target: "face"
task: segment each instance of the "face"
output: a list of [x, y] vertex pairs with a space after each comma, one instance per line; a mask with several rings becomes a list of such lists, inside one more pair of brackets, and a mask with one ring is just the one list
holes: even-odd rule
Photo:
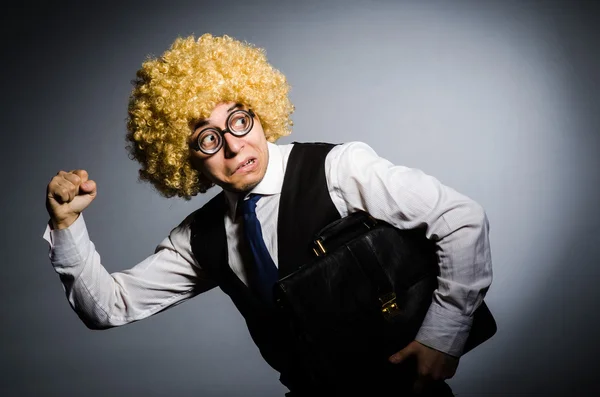
[[190, 138], [190, 151], [193, 166], [211, 181], [225, 190], [236, 192], [247, 192], [256, 186], [263, 178], [266, 172], [268, 160], [268, 151], [266, 138], [258, 117], [254, 115], [254, 124], [250, 132], [240, 138], [227, 131], [223, 137], [223, 145], [220, 150], [210, 156], [192, 148], [202, 130], [209, 127], [217, 127], [221, 129], [226, 129], [226, 122], [229, 115], [236, 110], [249, 110], [245, 106], [231, 102], [218, 104], [213, 110], [208, 119], [201, 120], [195, 124], [193, 133]]

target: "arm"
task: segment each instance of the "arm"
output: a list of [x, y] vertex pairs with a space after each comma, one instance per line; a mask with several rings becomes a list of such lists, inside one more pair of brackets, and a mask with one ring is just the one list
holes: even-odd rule
[[[194, 259], [189, 244], [189, 228], [186, 221], [171, 231], [170, 235], [157, 246], [155, 253], [129, 270], [109, 274], [101, 263], [101, 258], [89, 237], [81, 211], [74, 216], [64, 217], [72, 221], [66, 223], [56, 219], [55, 212], [50, 211], [51, 219], [44, 235], [50, 246], [49, 257], [63, 284], [69, 303], [88, 327], [94, 329], [103, 329], [125, 324], [145, 318], [186, 300], [213, 287], [214, 283], [206, 278]], [[76, 201], [67, 199], [60, 199], [62, 205]], [[57, 190], [49, 186], [49, 192]], [[95, 183], [92, 189], [95, 196]], [[78, 195], [88, 194], [80, 191]], [[53, 203], [47, 204], [50, 209]]]
[[327, 178], [332, 199], [342, 216], [357, 210], [365, 210], [375, 217], [386, 221], [401, 229], [408, 229], [420, 226], [426, 226], [426, 236], [438, 244], [440, 273], [437, 289], [434, 293], [431, 306], [415, 339], [420, 344], [455, 357], [460, 357], [470, 330], [474, 311], [481, 303], [492, 280], [492, 273], [488, 233], [488, 222], [483, 208], [469, 198], [442, 184], [437, 180], [419, 170], [396, 165], [380, 157], [367, 144], [355, 142], [338, 146], [332, 150], [326, 161]]

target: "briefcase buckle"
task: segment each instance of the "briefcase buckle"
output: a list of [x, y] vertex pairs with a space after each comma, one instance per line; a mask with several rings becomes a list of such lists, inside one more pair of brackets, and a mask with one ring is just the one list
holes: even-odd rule
[[392, 292], [379, 297], [379, 299], [382, 304], [381, 311], [384, 317], [389, 320], [401, 313], [398, 305], [396, 301], [396, 293]]
[[314, 241], [316, 247], [313, 247], [313, 250], [316, 256], [319, 257], [326, 254], [326, 250], [322, 243], [321, 239], [318, 239]]

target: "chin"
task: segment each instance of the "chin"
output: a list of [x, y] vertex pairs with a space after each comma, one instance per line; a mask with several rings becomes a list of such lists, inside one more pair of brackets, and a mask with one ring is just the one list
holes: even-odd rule
[[243, 193], [247, 192], [251, 190], [258, 185], [258, 181], [257, 183], [239, 184], [241, 185], [229, 186], [223, 189], [238, 193]]
[[252, 180], [247, 180], [241, 181], [237, 183], [227, 185], [222, 187], [226, 190], [232, 191], [238, 193], [248, 192], [258, 185], [260, 181], [263, 178], [256, 179], [256, 181], [253, 177]]
[[266, 169], [259, 175], [248, 175], [249, 178], [245, 178], [237, 183], [232, 187], [234, 191], [239, 192], [247, 192], [251, 190], [257, 186], [263, 179], [265, 174]]

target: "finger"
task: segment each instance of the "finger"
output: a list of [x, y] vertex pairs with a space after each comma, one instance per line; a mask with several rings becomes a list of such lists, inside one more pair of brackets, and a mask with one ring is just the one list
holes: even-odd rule
[[63, 204], [71, 202], [75, 198], [78, 193], [78, 186], [76, 185], [81, 178], [77, 175], [71, 174], [61, 170], [51, 180], [47, 187], [48, 204], [55, 202], [58, 204]]
[[54, 177], [50, 185], [50, 192], [52, 196], [58, 199], [63, 203], [72, 201], [79, 193], [79, 176], [73, 174], [65, 173], [61, 175]]
[[49, 185], [49, 195], [48, 193], [49, 198], [53, 199], [59, 203], [67, 203], [71, 201], [73, 196], [72, 189], [67, 186], [66, 187], [64, 182], [60, 183], [57, 181]]
[[389, 361], [394, 364], [397, 364], [402, 362], [412, 355], [413, 355], [414, 351], [411, 343], [408, 346], [396, 353], [389, 357]]
[[88, 172], [86, 170], [78, 169], [76, 170], [72, 170], [71, 173], [76, 175], [80, 177], [81, 181], [81, 183], [85, 183], [89, 178]]
[[58, 184], [58, 188], [59, 188], [65, 200], [64, 202], [71, 202], [78, 194], [79, 189], [78, 185], [77, 185], [70, 181], [65, 179], [61, 180], [59, 180]]
[[[94, 181], [89, 180], [89, 175], [87, 171], [80, 169], [75, 170], [71, 170], [69, 174], [79, 177], [79, 188], [82, 193], [91, 194], [95, 194], [96, 185]], [[76, 181], [77, 179], [71, 176], [70, 180]]]
[[82, 181], [79, 175], [69, 172], [70, 173], [66, 173], [61, 177], [65, 180], [71, 183], [76, 187], [78, 188]]

